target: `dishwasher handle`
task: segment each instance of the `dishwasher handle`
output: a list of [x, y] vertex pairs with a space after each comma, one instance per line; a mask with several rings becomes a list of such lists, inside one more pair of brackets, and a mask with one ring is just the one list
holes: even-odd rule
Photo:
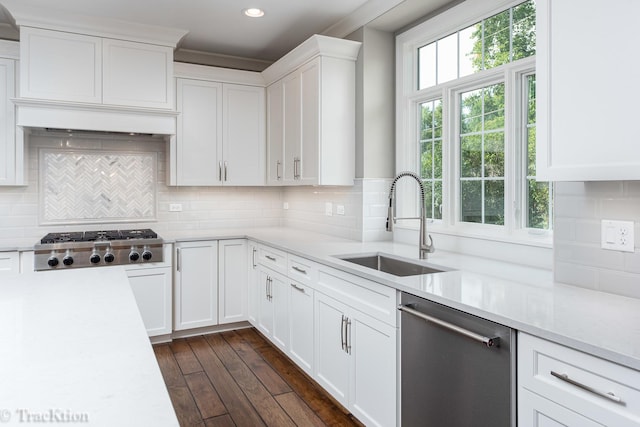
[[399, 310], [417, 317], [440, 326], [448, 330], [470, 338], [483, 344], [490, 348], [499, 346], [500, 337], [487, 337], [468, 330], [444, 321], [425, 314], [407, 305], [399, 305], [397, 310]]

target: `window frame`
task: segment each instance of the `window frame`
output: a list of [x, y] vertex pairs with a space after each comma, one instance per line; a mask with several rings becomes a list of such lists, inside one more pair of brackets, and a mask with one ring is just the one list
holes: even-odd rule
[[[411, 170], [419, 173], [419, 133], [418, 110], [421, 103], [441, 98], [443, 103], [443, 136], [442, 157], [443, 161], [442, 208], [442, 220], [429, 220], [429, 232], [551, 248], [552, 244], [552, 230], [526, 228], [526, 160], [526, 149], [524, 135], [527, 123], [521, 119], [527, 113], [524, 107], [526, 76], [535, 73], [535, 56], [518, 60], [424, 89], [418, 89], [419, 67], [418, 49], [452, 33], [458, 31], [523, 2], [523, 0], [501, 0], [489, 3], [482, 0], [469, 0], [397, 36], [396, 43], [396, 171]], [[459, 98], [461, 93], [497, 83], [505, 83], [505, 183], [504, 187], [505, 225], [467, 223], [461, 221], [460, 190]], [[419, 210], [414, 189], [398, 187], [398, 210], [408, 216]], [[398, 222], [399, 228], [416, 229], [418, 225], [411, 222]]]

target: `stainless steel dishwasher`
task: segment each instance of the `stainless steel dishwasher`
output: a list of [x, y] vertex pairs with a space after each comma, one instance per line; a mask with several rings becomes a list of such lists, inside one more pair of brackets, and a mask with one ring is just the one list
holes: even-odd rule
[[399, 309], [401, 313], [401, 367], [401, 426], [406, 427], [503, 427], [516, 426], [515, 394], [516, 390], [515, 331], [507, 327], [403, 292]]

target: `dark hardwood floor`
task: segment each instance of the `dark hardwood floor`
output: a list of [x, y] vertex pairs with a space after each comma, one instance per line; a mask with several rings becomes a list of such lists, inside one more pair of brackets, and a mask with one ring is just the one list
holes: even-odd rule
[[175, 340], [171, 343], [154, 345], [154, 350], [172, 402], [181, 426], [203, 426], [207, 427], [230, 426], [246, 427], [263, 426], [363, 426], [359, 422], [278, 350], [254, 329], [250, 328], [197, 337]]

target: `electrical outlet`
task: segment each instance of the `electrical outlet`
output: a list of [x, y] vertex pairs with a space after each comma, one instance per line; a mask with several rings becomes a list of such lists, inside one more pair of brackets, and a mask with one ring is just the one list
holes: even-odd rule
[[635, 248], [634, 227], [634, 221], [624, 221], [602, 220], [601, 225], [601, 248], [609, 250], [614, 250], [626, 252], [634, 252]]
[[333, 214], [333, 206], [331, 202], [326, 202], [325, 205], [325, 214], [328, 216], [332, 216]]
[[169, 206], [169, 211], [172, 212], [181, 212], [182, 210], [182, 204], [178, 203], [171, 203]]
[[283, 208], [284, 210], [288, 210], [289, 208], [289, 204], [288, 202], [284, 202], [283, 204]]
[[336, 214], [339, 215], [345, 215], [345, 209], [344, 205], [336, 205]]

